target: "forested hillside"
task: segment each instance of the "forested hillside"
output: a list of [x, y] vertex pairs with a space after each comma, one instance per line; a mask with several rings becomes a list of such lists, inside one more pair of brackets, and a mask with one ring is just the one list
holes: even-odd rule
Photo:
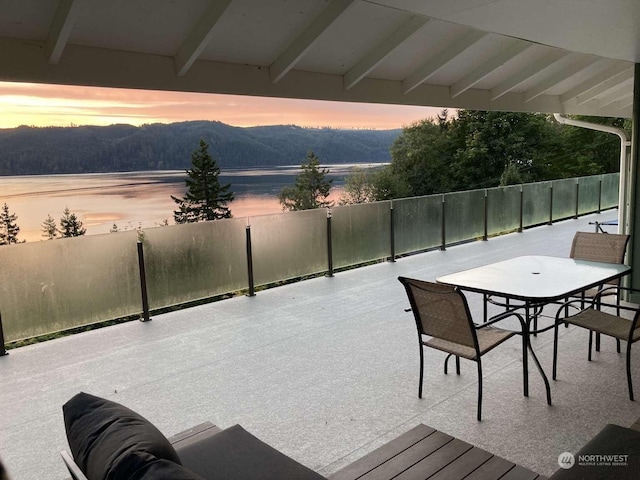
[[210, 145], [210, 152], [222, 168], [255, 166], [298, 165], [304, 160], [308, 151], [313, 150], [323, 163], [386, 162], [391, 160], [389, 149], [402, 130], [352, 130], [303, 128], [291, 125], [242, 128], [211, 121], [194, 121], [170, 124], [153, 124], [137, 127], [129, 125], [61, 127], [36, 128], [23, 126], [12, 129], [0, 129], [0, 175], [76, 173], [151, 170], [184, 169], [190, 167], [190, 155], [202, 138]]

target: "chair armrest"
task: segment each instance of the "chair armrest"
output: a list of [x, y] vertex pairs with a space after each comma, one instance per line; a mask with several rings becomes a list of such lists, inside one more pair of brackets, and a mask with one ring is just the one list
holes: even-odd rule
[[484, 323], [479, 325], [475, 324], [475, 329], [480, 329], [485, 328], [493, 324], [503, 320], [509, 317], [513, 316], [517, 317], [521, 324], [525, 323], [522, 315], [513, 310], [509, 311], [491, 317], [488, 321]]
[[61, 450], [60, 454], [73, 480], [88, 480], [82, 471], [75, 462], [71, 455], [65, 450]]
[[[632, 292], [640, 293], [640, 290], [628, 287], [611, 286], [602, 289], [595, 295], [591, 298], [582, 298], [570, 300], [560, 304], [556, 316], [556, 321], [560, 321], [563, 319], [560, 318], [561, 312], [565, 311], [567, 307], [575, 308], [580, 311], [597, 306], [604, 306], [611, 307], [622, 310], [634, 312], [638, 310], [638, 307], [631, 307], [623, 305], [615, 305], [601, 302], [601, 297], [608, 294], [611, 291], [618, 291], [622, 290]], [[569, 318], [575, 315], [567, 315], [562, 318]], [[580, 307], [576, 307], [575, 305], [580, 305]]]

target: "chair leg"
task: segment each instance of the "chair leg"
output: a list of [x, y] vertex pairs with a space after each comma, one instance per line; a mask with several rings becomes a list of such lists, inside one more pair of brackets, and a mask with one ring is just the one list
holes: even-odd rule
[[460, 357], [458, 356], [455, 357], [456, 361], [456, 374], [459, 375], [460, 375]]
[[446, 358], [445, 357], [444, 366], [444, 374], [447, 375], [448, 373], [448, 364], [449, 358], [454, 354], [448, 354]]
[[481, 362], [479, 358], [478, 359], [477, 363], [478, 373], [478, 391], [477, 414], [477, 421], [481, 421], [482, 399], [482, 373]]
[[422, 398], [423, 379], [424, 369], [424, 354], [423, 350], [424, 348], [421, 343], [420, 346], [420, 365], [419, 386], [419, 393], [418, 398]]
[[631, 364], [631, 347], [632, 343], [628, 341], [627, 344], [626, 361], [627, 377], [629, 393], [629, 397], [631, 401], [634, 401], [633, 388], [632, 383], [631, 370], [630, 372]]
[[620, 339], [616, 339], [617, 353], [621, 353], [621, 346]]
[[589, 333], [588, 355], [588, 361], [591, 361], [592, 359], [592, 351], [593, 335], [593, 331], [590, 330]]
[[556, 381], [557, 373], [557, 364], [558, 342], [558, 328], [559, 324], [556, 320], [554, 327], [554, 339], [553, 354], [553, 358], [552, 379]]
[[599, 333], [596, 333], [595, 340], [595, 350], [596, 352], [600, 352], [600, 341], [601, 337]]

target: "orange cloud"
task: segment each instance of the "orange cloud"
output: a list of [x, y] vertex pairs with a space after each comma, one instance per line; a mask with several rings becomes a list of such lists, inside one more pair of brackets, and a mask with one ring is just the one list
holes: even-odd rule
[[11, 128], [21, 125], [46, 126], [93, 125], [107, 125], [117, 123], [139, 125], [147, 123], [167, 123], [192, 120], [214, 120], [237, 126], [292, 124], [310, 127], [363, 128], [381, 129], [398, 128], [418, 120], [435, 116], [441, 108], [429, 107], [382, 105], [225, 95], [136, 90], [107, 88], [11, 83], [0, 82], [0, 128]]

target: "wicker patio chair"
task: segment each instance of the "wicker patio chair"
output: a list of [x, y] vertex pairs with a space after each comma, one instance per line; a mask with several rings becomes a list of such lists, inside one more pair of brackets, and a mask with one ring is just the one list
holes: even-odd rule
[[459, 359], [461, 357], [477, 362], [478, 375], [478, 391], [477, 420], [481, 421], [482, 393], [482, 379], [481, 356], [513, 336], [515, 332], [489, 326], [509, 316], [517, 316], [522, 323], [522, 316], [512, 312], [507, 312], [479, 326], [475, 325], [472, 319], [466, 298], [458, 288], [404, 277], [397, 277], [406, 289], [417, 327], [420, 351], [420, 371], [418, 397], [422, 398], [424, 367], [424, 347], [430, 347], [448, 353], [445, 363], [445, 375], [447, 371], [447, 362], [450, 356], [456, 356], [456, 372], [460, 374]]
[[[610, 263], [623, 264], [626, 250], [629, 239], [629, 235], [587, 232], [577, 232], [574, 236], [570, 253], [570, 258], [582, 260]], [[582, 293], [581, 298], [594, 298], [604, 288], [604, 284]], [[607, 289], [606, 296], [616, 296], [617, 315], [620, 316], [620, 296], [617, 288], [612, 289]], [[596, 333], [596, 351], [600, 351], [600, 335]], [[607, 286], [612, 286], [619, 287], [620, 281], [619, 279]], [[620, 340], [616, 339], [618, 353], [620, 353]], [[590, 342], [593, 334], [590, 331]], [[584, 309], [584, 302], [582, 306]]]
[[[592, 332], [612, 337], [619, 341], [622, 340], [627, 342], [626, 357], [626, 366], [629, 395], [630, 400], [634, 401], [631, 372], [631, 345], [640, 339], [640, 330], [638, 323], [640, 315], [640, 308], [621, 305], [617, 306], [618, 315], [611, 314], [600, 310], [600, 297], [608, 294], [609, 289], [617, 291], [622, 290], [640, 292], [640, 290], [634, 290], [623, 287], [615, 286], [599, 291], [594, 298], [589, 300], [581, 299], [575, 299], [568, 302], [559, 309], [556, 315], [554, 330], [553, 371], [552, 379], [556, 380], [557, 374], [558, 340], [558, 328], [560, 324], [567, 323], [590, 330], [588, 360], [592, 360]], [[591, 303], [588, 307], [575, 314], [566, 317], [567, 307], [585, 302]], [[619, 316], [619, 312], [624, 311], [634, 312], [632, 320]]]

